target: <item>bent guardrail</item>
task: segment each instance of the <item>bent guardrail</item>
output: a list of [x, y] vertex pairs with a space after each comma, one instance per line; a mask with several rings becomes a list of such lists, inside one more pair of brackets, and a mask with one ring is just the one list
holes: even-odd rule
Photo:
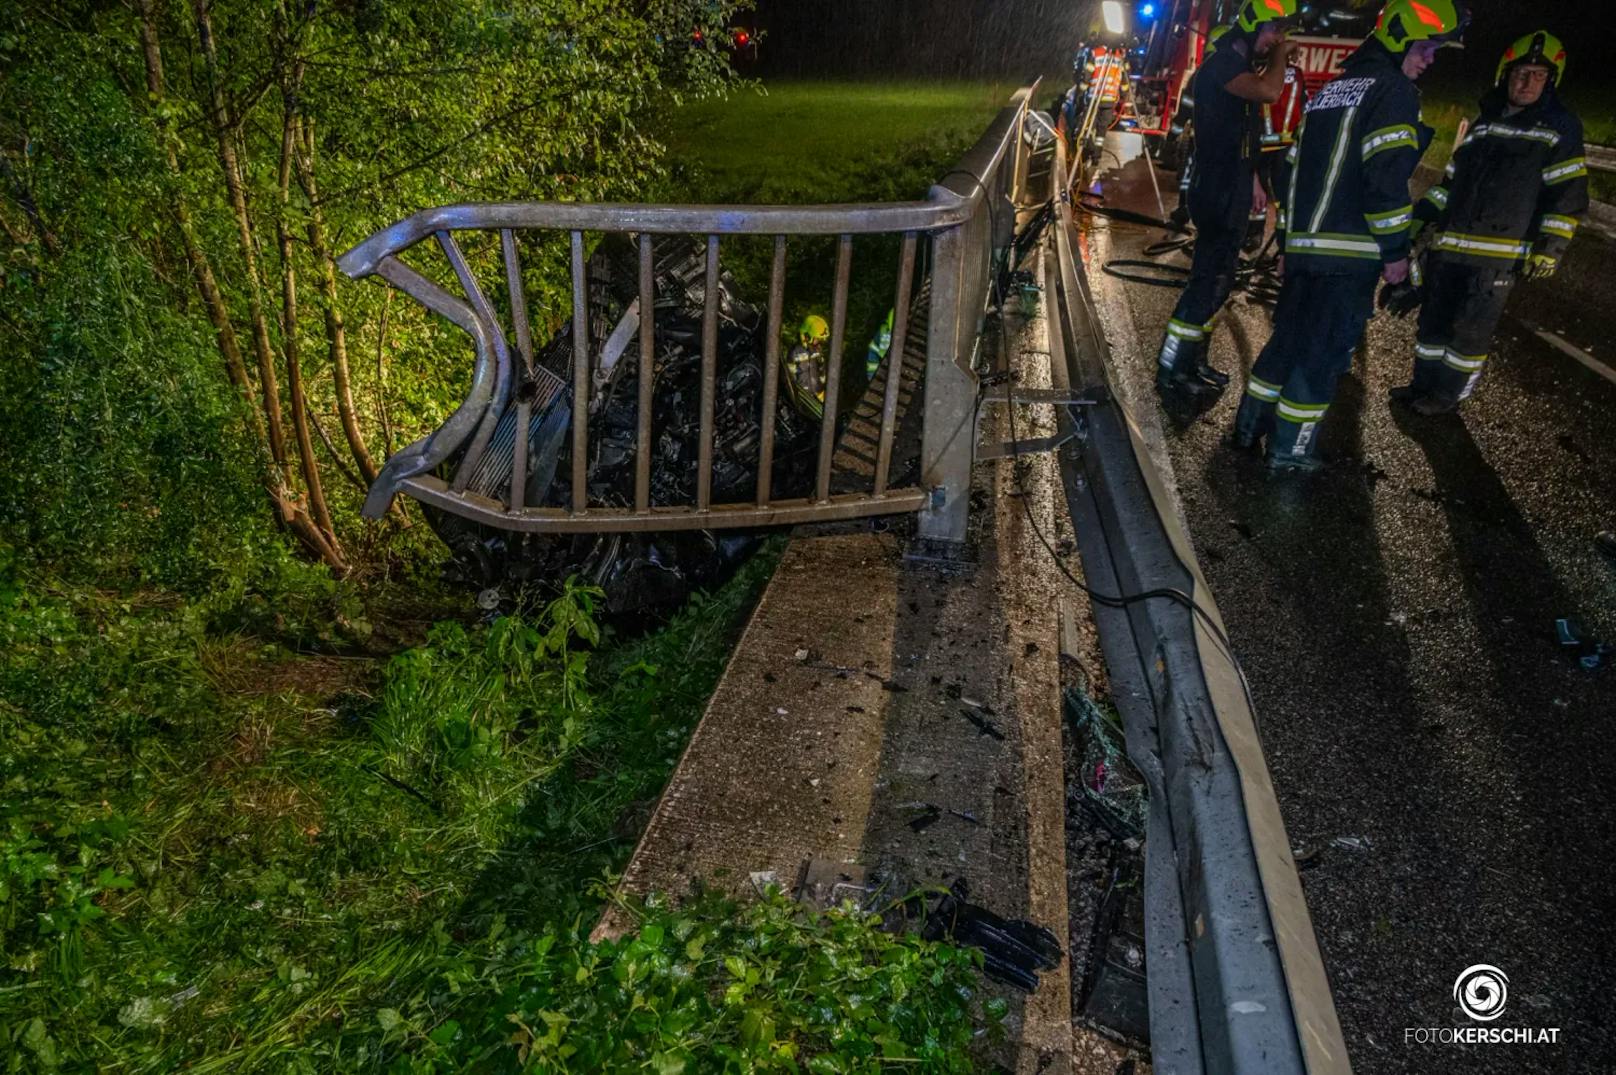
[[[922, 538], [959, 542], [965, 538], [977, 385], [970, 359], [989, 295], [991, 273], [1013, 236], [1015, 204], [1027, 172], [1021, 128], [1036, 83], [1019, 91], [965, 157], [918, 202], [793, 207], [551, 203], [460, 204], [424, 210], [370, 236], [339, 259], [339, 267], [353, 279], [377, 275], [465, 331], [474, 343], [475, 363], [467, 397], [436, 430], [390, 457], [370, 491], [364, 514], [378, 518], [400, 492], [473, 521], [512, 531], [563, 533], [751, 527], [919, 511]], [[632, 503], [592, 501], [587, 479], [592, 391], [602, 355], [590, 346], [590, 299], [586, 267], [586, 232], [632, 236], [639, 256], [639, 310], [655, 310], [655, 244], [664, 236], [699, 237], [705, 245], [696, 495], [687, 503], [654, 502], [649, 475], [656, 445], [650, 423], [655, 341], [654, 317], [638, 318], [638, 422]], [[854, 235], [895, 234], [902, 237], [890, 356], [903, 356], [920, 243], [929, 243], [930, 284], [918, 484], [890, 488], [900, 377], [888, 377], [873, 481], [867, 491], [833, 493], [831, 484]], [[755, 495], [745, 502], [715, 503], [712, 484], [717, 357], [721, 238], [744, 235], [774, 238], [766, 327], [762, 421]], [[803, 497], [775, 498], [771, 481], [788, 236], [837, 236], [837, 252], [824, 406], [812, 492]], [[536, 364], [516, 235], [531, 231], [570, 236], [571, 292], [571, 382]], [[526, 503], [531, 436], [516, 433], [553, 416], [568, 427], [570, 490], [565, 504]], [[509, 336], [455, 238], [465, 231], [498, 231], [511, 312]], [[400, 258], [430, 238], [435, 240], [463, 294], [454, 295]], [[508, 485], [502, 458], [498, 484], [476, 481], [490, 452], [509, 453]]]
[[[1056, 208], [1053, 267], [1047, 261], [1052, 363], [1084, 396], [1102, 401], [1062, 420], [1080, 424], [1081, 462], [1062, 461], [1083, 567], [1091, 586], [1116, 595], [1178, 590], [1192, 598], [1200, 613], [1169, 597], [1154, 597], [1094, 610], [1117, 704], [1124, 717], [1129, 756], [1147, 782], [1150, 796], [1145, 885], [1147, 961], [1153, 1070], [1159, 1073], [1348, 1073], [1350, 1066], [1327, 978], [1256, 729], [1255, 713], [1223, 631], [1221, 617], [1147, 448], [1125, 409], [1109, 392], [1110, 353], [1089, 293], [1070, 204], [1061, 196]], [[1056, 143], [1055, 191], [1066, 190], [1065, 147]]]

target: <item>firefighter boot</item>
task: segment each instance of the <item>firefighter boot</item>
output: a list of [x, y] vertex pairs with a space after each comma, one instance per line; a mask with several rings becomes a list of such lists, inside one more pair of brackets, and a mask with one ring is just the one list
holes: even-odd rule
[[1160, 393], [1191, 397], [1214, 397], [1222, 391], [1222, 384], [1200, 377], [1199, 368], [1205, 364], [1206, 339], [1188, 339], [1169, 332], [1164, 339], [1158, 361], [1156, 384]]
[[1196, 367], [1196, 376], [1220, 390], [1228, 385], [1230, 381], [1230, 376], [1210, 364], [1209, 358], [1203, 353]]
[[1316, 415], [1308, 420], [1297, 420], [1281, 413], [1268, 440], [1266, 459], [1269, 470], [1276, 472], [1314, 473], [1324, 468], [1324, 462], [1317, 452], [1317, 434], [1324, 408], [1320, 407]]
[[1413, 373], [1410, 384], [1393, 387], [1388, 394], [1391, 401], [1418, 410], [1417, 402], [1437, 392], [1441, 385], [1441, 373], [1445, 349], [1441, 344], [1416, 343]]

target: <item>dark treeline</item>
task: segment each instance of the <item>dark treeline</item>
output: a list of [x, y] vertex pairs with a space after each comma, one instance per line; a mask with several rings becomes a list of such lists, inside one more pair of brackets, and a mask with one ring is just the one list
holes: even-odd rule
[[1016, 78], [1067, 71], [1076, 42], [1087, 32], [1098, 5], [1081, 0], [824, 0], [810, 4], [795, 0], [760, 0], [755, 17], [763, 36], [755, 72], [765, 77], [841, 76], [872, 77], [896, 75], [945, 78], [968, 77]]

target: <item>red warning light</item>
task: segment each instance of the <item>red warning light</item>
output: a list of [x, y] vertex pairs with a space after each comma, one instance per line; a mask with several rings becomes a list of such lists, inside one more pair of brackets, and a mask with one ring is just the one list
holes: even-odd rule
[[745, 30], [737, 32], [735, 36], [735, 42], [737, 46], [744, 47], [749, 43], [750, 37]]
[[700, 29], [695, 29], [692, 34], [692, 40], [698, 43], [702, 42], [704, 39], [704, 35]]

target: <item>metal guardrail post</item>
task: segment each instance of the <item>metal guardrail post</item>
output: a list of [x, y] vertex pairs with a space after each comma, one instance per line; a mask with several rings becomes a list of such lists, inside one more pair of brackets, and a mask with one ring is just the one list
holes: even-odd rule
[[976, 378], [961, 360], [963, 310], [968, 289], [966, 273], [969, 260], [967, 226], [962, 224], [933, 235], [932, 275], [924, 385], [924, 419], [921, 454], [921, 486], [929, 492], [929, 500], [919, 516], [918, 534], [923, 540], [962, 543], [966, 538], [969, 509], [969, 489], [976, 437]]

